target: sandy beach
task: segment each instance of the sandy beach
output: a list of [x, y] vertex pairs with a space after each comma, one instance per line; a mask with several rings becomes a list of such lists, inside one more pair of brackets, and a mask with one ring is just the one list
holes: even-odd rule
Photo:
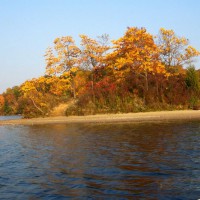
[[164, 111], [150, 112], [138, 113], [116, 114], [101, 114], [97, 115], [79, 116], [71, 116], [67, 117], [63, 116], [54, 117], [38, 118], [26, 119], [22, 119], [10, 120], [0, 121], [0, 125], [28, 125], [43, 124], [74, 123], [106, 123], [127, 122], [150, 122], [161, 121], [184, 120], [199, 119], [200, 121], [200, 111], [194, 110], [185, 110], [181, 111]]

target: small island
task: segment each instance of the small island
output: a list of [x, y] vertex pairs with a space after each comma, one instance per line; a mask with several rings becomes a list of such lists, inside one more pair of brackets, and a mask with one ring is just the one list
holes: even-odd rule
[[[157, 36], [151, 34], [144, 28], [132, 27], [128, 27], [123, 36], [116, 40], [113, 40], [111, 46], [108, 34], [101, 35], [96, 39], [91, 38], [86, 35], [80, 35], [80, 45], [76, 45], [74, 39], [70, 36], [59, 37], [55, 39], [53, 47], [48, 48], [45, 55], [46, 64], [44, 76], [25, 81], [22, 85], [7, 89], [4, 93], [0, 95], [0, 115], [21, 115], [25, 118], [31, 118], [57, 116], [54, 111], [62, 106], [61, 110], [62, 116], [84, 116], [88, 115], [109, 114], [102, 117], [108, 120], [110, 114], [147, 112], [167, 110], [184, 110], [191, 109], [198, 110], [200, 107], [199, 95], [200, 97], [200, 87], [199, 70], [196, 70], [193, 64], [194, 58], [200, 55], [200, 52], [190, 45], [188, 39], [177, 36], [173, 30], [168, 30], [161, 28]], [[83, 117], [92, 120], [96, 117]], [[140, 115], [138, 114], [131, 114], [134, 116]], [[142, 114], [147, 116], [152, 114]], [[77, 117], [77, 120], [82, 118]], [[191, 113], [191, 111], [184, 111]]]

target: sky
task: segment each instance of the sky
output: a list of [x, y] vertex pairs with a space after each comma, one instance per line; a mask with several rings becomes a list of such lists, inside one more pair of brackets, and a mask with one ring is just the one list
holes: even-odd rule
[[[47, 47], [52, 46], [55, 38], [69, 35], [73, 37], [78, 45], [79, 41], [79, 34], [85, 34], [93, 38], [105, 33], [110, 35], [110, 39], [117, 39], [123, 35], [127, 27], [144, 27], [152, 34], [157, 35], [161, 27], [168, 29], [173, 29], [178, 36], [183, 36], [189, 39], [191, 45], [200, 51], [200, 0], [0, 0], [0, 93], [13, 86], [22, 84], [25, 80], [35, 78], [44, 75], [45, 71], [45, 62], [44, 55]], [[195, 66], [200, 69], [200, 59], [198, 59]]]

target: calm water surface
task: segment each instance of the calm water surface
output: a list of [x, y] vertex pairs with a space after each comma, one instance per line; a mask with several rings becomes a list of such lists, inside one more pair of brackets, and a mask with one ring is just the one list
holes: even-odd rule
[[4, 120], [8, 120], [19, 119], [23, 117], [19, 115], [14, 115], [12, 116], [0, 116], [0, 121]]
[[67, 124], [53, 125], [21, 126], [0, 126], [0, 199], [70, 199], [182, 199], [196, 199], [200, 198], [200, 122], [179, 122], [175, 123], [117, 124], [81, 124], [65, 125]]

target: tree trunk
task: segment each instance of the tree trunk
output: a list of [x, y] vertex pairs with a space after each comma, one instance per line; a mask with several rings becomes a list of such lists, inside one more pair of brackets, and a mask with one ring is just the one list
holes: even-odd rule
[[30, 98], [35, 108], [39, 110], [40, 112], [44, 114], [44, 111], [43, 111], [37, 106], [32, 98]]
[[148, 92], [149, 88], [148, 81], [148, 74], [146, 71], [144, 76], [145, 80], [144, 92], [145, 104], [149, 103], [148, 102]]
[[154, 77], [156, 78], [155, 82], [156, 80], [156, 95], [158, 101], [159, 99], [159, 84], [158, 77]]
[[94, 86], [94, 75], [92, 73], [92, 88], [91, 86], [92, 90], [93, 103], [95, 103], [95, 99]]
[[76, 87], [74, 77], [72, 81], [73, 94], [73, 98], [76, 99]]

